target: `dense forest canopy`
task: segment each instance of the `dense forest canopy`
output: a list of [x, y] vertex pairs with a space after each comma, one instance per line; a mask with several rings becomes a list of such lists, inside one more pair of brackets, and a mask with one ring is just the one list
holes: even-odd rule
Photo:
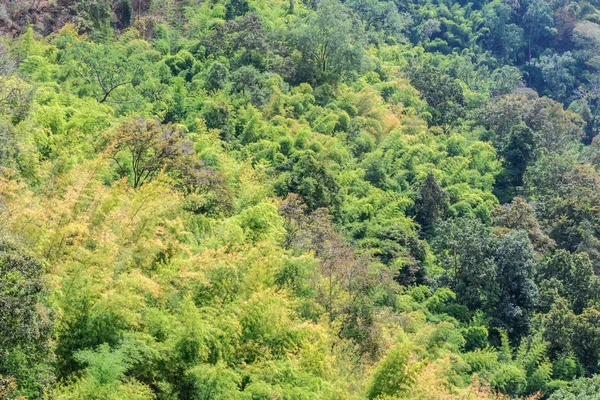
[[0, 399], [216, 399], [433, 399], [595, 399], [600, 388], [600, 3], [584, 0], [404, 0], [3, 0], [0, 11]]

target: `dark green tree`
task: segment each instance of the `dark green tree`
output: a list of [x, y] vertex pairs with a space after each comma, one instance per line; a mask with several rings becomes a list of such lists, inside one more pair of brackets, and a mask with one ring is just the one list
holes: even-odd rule
[[232, 19], [236, 17], [244, 15], [249, 12], [250, 8], [248, 0], [229, 0], [226, 5], [226, 19]]
[[575, 327], [576, 317], [569, 307], [568, 301], [563, 298], [558, 298], [549, 310], [544, 316], [543, 323], [543, 338], [549, 343], [549, 351], [553, 354], [567, 354], [573, 351], [573, 340], [575, 332]]
[[282, 192], [281, 195], [285, 195], [288, 192], [296, 193], [300, 195], [305, 203], [311, 211], [321, 207], [327, 207], [335, 210], [340, 204], [341, 200], [339, 190], [339, 186], [333, 174], [327, 167], [323, 161], [317, 159], [316, 154], [310, 150], [296, 153], [291, 159], [289, 164], [291, 165], [290, 177], [285, 188], [281, 188]]
[[574, 351], [585, 368], [586, 372], [590, 374], [599, 372], [600, 350], [600, 312], [595, 306], [584, 310], [576, 319], [574, 325], [573, 345]]
[[407, 73], [411, 83], [420, 92], [429, 105], [428, 110], [431, 115], [429, 121], [431, 125], [450, 125], [457, 124], [459, 118], [464, 117], [465, 113], [464, 107], [465, 101], [462, 87], [458, 81], [445, 74], [435, 67], [428, 63], [417, 66], [413, 65], [408, 67]]
[[416, 220], [421, 226], [423, 232], [427, 234], [432, 232], [439, 220], [443, 218], [447, 209], [448, 194], [444, 191], [436, 180], [434, 176], [430, 173], [420, 187], [415, 203], [416, 213]]
[[514, 7], [509, 3], [495, 0], [486, 4], [483, 8], [483, 14], [485, 18], [485, 26], [489, 31], [485, 46], [499, 56], [508, 61], [514, 60], [517, 52], [522, 46], [522, 29], [511, 22], [515, 13]]
[[514, 230], [500, 238], [494, 258], [497, 268], [496, 282], [499, 288], [498, 301], [493, 323], [497, 326], [505, 329], [511, 338], [517, 339], [526, 334], [529, 328], [529, 321], [533, 313], [538, 295], [538, 290], [533, 278], [535, 258], [533, 248], [525, 231]]
[[244, 66], [235, 71], [231, 74], [232, 90], [235, 93], [240, 93], [244, 95], [248, 95], [252, 103], [257, 106], [266, 104], [269, 100], [270, 92], [266, 83], [268, 75], [264, 73], [262, 73], [250, 64], [249, 66]]
[[440, 222], [432, 246], [446, 272], [441, 278], [441, 283], [448, 286], [456, 293], [458, 302], [466, 306], [473, 311], [483, 308], [493, 307], [494, 282], [496, 277], [496, 267], [493, 260], [495, 245], [491, 229], [483, 224], [479, 220], [471, 218], [461, 218], [456, 220]]
[[538, 281], [556, 279], [561, 283], [559, 293], [560, 296], [568, 300], [574, 312], [578, 315], [585, 308], [598, 299], [599, 282], [594, 273], [590, 259], [585, 253], [573, 254], [561, 249], [548, 256], [540, 262], [537, 269]]
[[548, 2], [544, 0], [527, 0], [526, 7], [522, 20], [522, 24], [525, 30], [525, 36], [527, 40], [527, 60], [531, 61], [536, 51], [545, 44], [545, 40], [549, 39], [554, 34], [554, 21], [552, 11]]
[[572, 94], [575, 79], [571, 71], [575, 63], [575, 58], [570, 54], [572, 53], [568, 51], [562, 54], [542, 55], [534, 65], [540, 69], [545, 83], [554, 99], [558, 101], [564, 101]]
[[554, 241], [544, 232], [540, 223], [536, 217], [534, 207], [522, 197], [515, 197], [511, 203], [500, 206], [493, 211], [494, 223], [500, 233], [504, 234], [513, 229], [522, 230], [526, 231], [534, 249], [540, 253], [544, 253], [555, 246]]
[[223, 89], [228, 83], [229, 71], [227, 67], [219, 61], [214, 61], [210, 66], [206, 74], [206, 89], [210, 91], [219, 90]]
[[[590, 166], [585, 164], [574, 165], [572, 159], [567, 155], [549, 154], [526, 171], [525, 180], [529, 192], [535, 195], [538, 214], [542, 223], [547, 225], [550, 237], [555, 240], [558, 246], [573, 252], [586, 248], [593, 249], [588, 246], [581, 246], [586, 236], [591, 235], [596, 238], [600, 237], [600, 232], [597, 227], [600, 220], [600, 191], [600, 179], [597, 172]], [[588, 245], [592, 243], [591, 238], [586, 239]]]
[[511, 182], [513, 186], [523, 186], [523, 175], [528, 165], [535, 160], [536, 140], [534, 132], [530, 128], [522, 124], [511, 127], [506, 143], [500, 152], [506, 163], [506, 167], [511, 177]]
[[519, 124], [512, 127], [505, 142], [499, 152], [499, 154], [503, 159], [505, 168], [496, 185], [497, 193], [500, 201], [504, 202], [512, 200], [512, 198], [523, 185], [523, 176], [528, 165], [535, 161], [536, 153], [536, 135], [530, 128], [523, 124]]

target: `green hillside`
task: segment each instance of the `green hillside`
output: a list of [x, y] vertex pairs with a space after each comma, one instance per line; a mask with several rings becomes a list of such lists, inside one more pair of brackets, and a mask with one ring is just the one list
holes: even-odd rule
[[597, 399], [600, 392], [600, 64], [600, 2], [558, 0], [489, 1], [393, 0], [37, 0], [0, 3], [0, 399], [308, 400], [313, 399], [425, 400], [528, 399], [574, 400]]

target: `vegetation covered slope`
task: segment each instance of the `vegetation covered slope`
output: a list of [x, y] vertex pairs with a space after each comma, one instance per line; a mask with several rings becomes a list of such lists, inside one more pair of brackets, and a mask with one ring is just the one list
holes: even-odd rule
[[598, 393], [600, 366], [600, 192], [598, 122], [600, 15], [594, 4], [529, 0], [522, 3], [348, 0], [296, 1], [231, 0], [227, 1], [8, 1], [0, 6], [0, 29], [6, 33], [0, 44], [0, 398], [97, 399], [586, 399]]

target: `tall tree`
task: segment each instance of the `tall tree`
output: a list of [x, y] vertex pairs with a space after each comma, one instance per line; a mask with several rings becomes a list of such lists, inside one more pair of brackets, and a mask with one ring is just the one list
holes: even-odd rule
[[555, 32], [553, 14], [548, 1], [544, 0], [530, 0], [526, 2], [526, 8], [523, 16], [522, 23], [525, 29], [525, 35], [527, 39], [527, 60], [531, 61], [535, 51], [544, 44], [544, 40], [549, 38]]
[[595, 307], [591, 307], [585, 309], [575, 320], [574, 328], [573, 343], [574, 351], [585, 368], [587, 373], [591, 374], [599, 372], [600, 350], [600, 311]]
[[316, 11], [310, 14], [305, 25], [298, 30], [295, 37], [296, 45], [301, 52], [305, 63], [299, 67], [305, 79], [320, 82], [334, 82], [355, 73], [364, 71], [366, 59], [363, 45], [365, 40], [364, 33], [364, 26], [361, 20], [337, 0], [324, 0], [319, 2]]
[[485, 26], [490, 30], [485, 45], [489, 49], [503, 58], [508, 61], [514, 60], [516, 55], [522, 44], [522, 28], [510, 23], [515, 12], [513, 6], [509, 3], [498, 0], [494, 0], [486, 4], [483, 8], [483, 14], [485, 18]]
[[497, 266], [497, 275], [496, 279], [499, 289], [498, 303], [494, 320], [495, 325], [504, 328], [513, 339], [519, 338], [527, 333], [529, 328], [529, 321], [532, 315], [536, 302], [538, 291], [533, 279], [535, 256], [526, 232], [516, 230], [508, 233], [499, 240], [498, 245], [494, 259]]
[[512, 196], [516, 195], [523, 185], [523, 176], [528, 165], [535, 161], [537, 140], [534, 132], [530, 128], [523, 124], [519, 124], [512, 127], [505, 142], [498, 153], [504, 160], [505, 169], [499, 178], [496, 187], [499, 200], [503, 202], [511, 200]]
[[416, 220], [421, 226], [424, 233], [430, 233], [441, 218], [443, 218], [447, 208], [448, 195], [441, 187], [436, 180], [432, 173], [429, 173], [427, 177], [421, 186], [415, 202], [416, 214]]
[[471, 218], [462, 218], [451, 221], [445, 221], [439, 224], [432, 246], [445, 270], [444, 275], [440, 278], [442, 283], [450, 287], [457, 294], [457, 301], [474, 311], [485, 307], [493, 307], [493, 302], [494, 281], [496, 277], [496, 268], [493, 257], [495, 245], [493, 236], [490, 229], [478, 220]]
[[575, 63], [575, 58], [570, 54], [572, 53], [568, 51], [562, 54], [542, 55], [534, 65], [541, 70], [544, 81], [550, 91], [552, 97], [558, 101], [565, 101], [571, 96], [574, 86], [574, 77], [571, 70]]

